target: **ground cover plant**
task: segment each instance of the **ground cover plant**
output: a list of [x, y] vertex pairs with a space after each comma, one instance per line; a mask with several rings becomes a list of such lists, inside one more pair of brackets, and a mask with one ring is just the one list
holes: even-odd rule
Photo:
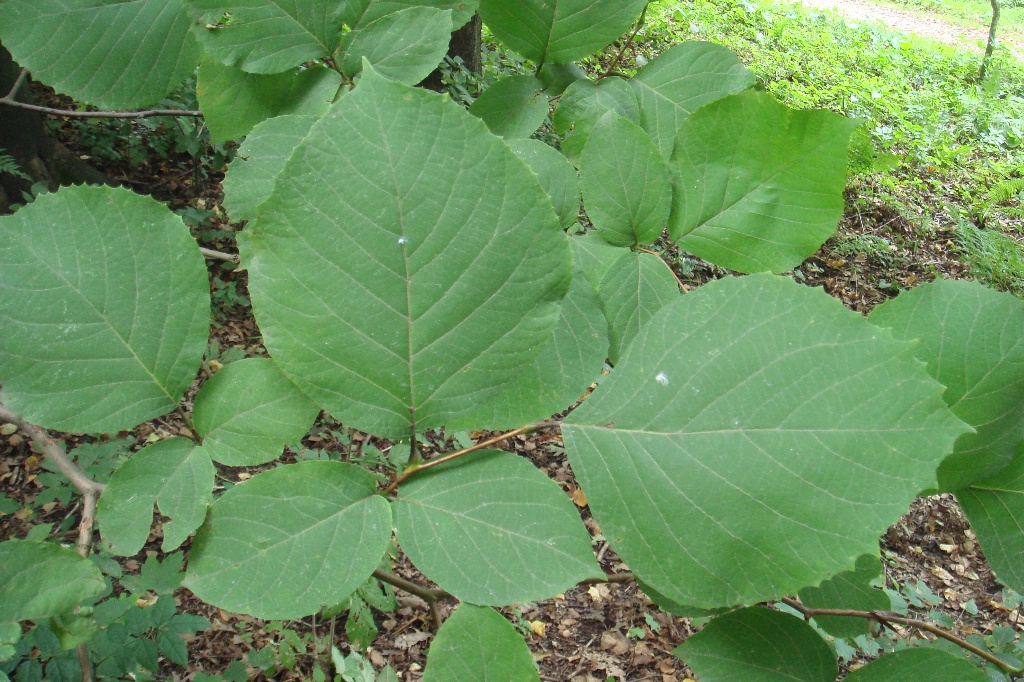
[[[1024, 437], [1024, 311], [1018, 298], [971, 283], [938, 281], [902, 294], [864, 319], [821, 291], [782, 278], [830, 238], [843, 211], [849, 141], [859, 121], [827, 111], [791, 109], [757, 86], [756, 76], [723, 46], [695, 41], [664, 48], [627, 79], [616, 57], [590, 78], [572, 65], [632, 30], [646, 2], [566, 3], [576, 12], [556, 13], [546, 3], [482, 0], [479, 10], [493, 35], [537, 70], [495, 81], [469, 108], [415, 87], [443, 59], [450, 33], [478, 9], [470, 3], [302, 2], [291, 15], [272, 2], [134, 3], [67, 10], [66, 2], [0, 2], [0, 40], [27, 69], [77, 99], [108, 107], [145, 106], [165, 95], [198, 64], [197, 99], [215, 142], [247, 136], [224, 182], [226, 211], [247, 226], [237, 239], [267, 358], [209, 358], [210, 282], [201, 251], [180, 215], [119, 187], [65, 187], [0, 220], [1, 421], [19, 427], [82, 494], [77, 552], [38, 536], [0, 543], [5, 674], [40, 678], [45, 650], [48, 676], [123, 675], [181, 659], [180, 635], [206, 626], [159, 597], [181, 584], [218, 609], [276, 621], [392, 607], [384, 582], [435, 604], [451, 596], [461, 602], [433, 639], [423, 680], [539, 679], [521, 632], [493, 608], [552, 597], [576, 585], [635, 581], [662, 610], [710, 620], [675, 651], [703, 681], [746, 679], [835, 680], [839, 671], [831, 637], [868, 635], [872, 624], [908, 624], [879, 589], [878, 538], [922, 492], [952, 491], [964, 507], [1002, 583], [1020, 591], [1020, 447]], [[947, 635], [986, 667], [938, 648], [902, 650], [861, 667], [848, 680], [1020, 677], [1024, 664]], [[632, 570], [606, 575], [573, 501], [531, 462], [493, 447], [522, 433], [559, 428], [579, 489], [609, 545]], [[67, 20], [93, 45], [88, 26], [145, 25], [161, 39], [118, 53], [83, 77], [75, 50], [47, 51], [51, 33]], [[389, 445], [346, 461], [318, 455], [274, 464], [323, 413]], [[122, 448], [66, 454], [54, 433], [114, 434], [177, 411], [182, 430], [126, 456]], [[675, 247], [737, 273], [682, 295], [675, 274], [650, 247]], [[170, 555], [126, 581], [107, 557], [137, 555], [152, 535]], [[332, 650], [337, 679], [395, 679], [396, 672]], [[424, 458], [430, 432], [497, 432], [495, 436]], [[277, 652], [254, 651], [247, 661], [255, 670], [308, 644], [282, 627]], [[437, 588], [401, 580], [389, 570], [398, 547]], [[260, 466], [259, 472], [215, 496], [217, 471]], [[532, 136], [549, 118], [562, 153]], [[130, 607], [147, 592], [163, 605], [141, 617]], [[180, 403], [198, 382], [188, 414]], [[585, 397], [567, 418], [549, 420]]]
[[[650, 55], [674, 41], [687, 38], [714, 40], [736, 51], [776, 97], [793, 107], [821, 107], [864, 120], [864, 127], [855, 132], [851, 152], [851, 190], [861, 211], [870, 212], [880, 205], [899, 212], [921, 228], [910, 238], [909, 249], [930, 231], [945, 234], [978, 279], [1005, 290], [1005, 279], [987, 277], [993, 271], [1013, 271], [1012, 263], [1020, 257], [1020, 180], [1024, 167], [1020, 133], [1024, 130], [1024, 68], [1007, 51], [997, 52], [985, 82], [976, 82], [980, 54], [933, 43], [923, 43], [873, 22], [852, 22], [829, 13], [806, 11], [792, 5], [773, 3], [727, 4], [703, 1], [691, 3], [664, 3], [653, 6], [637, 46], [640, 56]], [[984, 248], [978, 248], [972, 227], [987, 232], [1007, 234], [1017, 245], [997, 234], [983, 234]], [[902, 235], [882, 232], [879, 237], [900, 243]], [[988, 248], [990, 242], [1005, 244], [1008, 249]]]

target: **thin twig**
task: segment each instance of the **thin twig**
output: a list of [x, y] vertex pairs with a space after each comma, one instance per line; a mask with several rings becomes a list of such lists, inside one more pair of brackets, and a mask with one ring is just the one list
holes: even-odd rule
[[186, 427], [190, 433], [193, 440], [198, 443], [202, 442], [203, 438], [195, 428], [189, 415], [184, 410], [180, 404], [175, 407], [175, 411], [184, 422]]
[[215, 251], [204, 247], [200, 247], [200, 251], [205, 258], [213, 260], [219, 260], [231, 262], [238, 264], [240, 260], [238, 255]]
[[[98, 496], [104, 490], [104, 485], [90, 479], [64, 451], [62, 446], [37, 426], [22, 419], [13, 413], [4, 406], [0, 404], [0, 421], [14, 424], [31, 439], [38, 449], [83, 495], [83, 505], [77, 544], [78, 553], [84, 558], [88, 558], [92, 548], [92, 533]], [[82, 682], [93, 682], [93, 677], [87, 644], [82, 643], [77, 648], [77, 655], [80, 665]]]
[[579, 582], [578, 585], [589, 585], [611, 583], [619, 584], [633, 582], [635, 581], [635, 576], [630, 572], [626, 571], [626, 572], [611, 574], [607, 574], [603, 577], [599, 578], [589, 578]]
[[23, 68], [19, 74], [8, 94], [2, 99], [9, 99], [13, 100], [23, 84], [26, 80], [28, 75], [28, 70]]
[[0, 422], [11, 423], [19, 427], [37, 446], [42, 453], [82, 494], [91, 493], [98, 495], [104, 488], [103, 484], [95, 482], [84, 473], [63, 450], [56, 440], [46, 434], [43, 430], [19, 417], [4, 406], [0, 404]]
[[49, 115], [80, 118], [128, 119], [158, 117], [203, 117], [202, 111], [169, 109], [161, 110], [125, 111], [80, 111], [59, 109], [21, 102], [14, 98], [27, 77], [27, 70], [23, 69], [10, 92], [0, 99], [1, 104]]
[[416, 467], [407, 469], [404, 473], [389, 484], [384, 490], [383, 494], [391, 494], [400, 484], [413, 475], [424, 470], [498, 443], [521, 434], [528, 433], [558, 425], [558, 422], [542, 422], [537, 424], [525, 426], [496, 436], [469, 447], [426, 462]]
[[644, 24], [647, 11], [649, 5], [646, 4], [637, 22], [634, 30], [611, 63], [608, 68], [597, 80], [601, 80], [612, 74], [615, 68], [619, 64], [625, 53], [633, 43], [636, 37], [642, 28]]
[[975, 646], [945, 630], [931, 623], [925, 621], [904, 617], [888, 611], [864, 611], [840, 609], [820, 609], [807, 607], [797, 600], [789, 597], [783, 597], [781, 601], [799, 612], [807, 618], [819, 616], [854, 617], [873, 620], [883, 625], [894, 623], [916, 628], [930, 633], [955, 644], [998, 666], [1003, 670], [1011, 674], [1019, 674], [1024, 672], [1024, 667], [1016, 668], [987, 651]]
[[440, 628], [442, 623], [437, 605], [438, 600], [452, 598], [451, 594], [444, 590], [427, 588], [407, 580], [387, 571], [376, 569], [373, 573], [374, 577], [379, 580], [423, 599], [429, 606], [436, 628]]

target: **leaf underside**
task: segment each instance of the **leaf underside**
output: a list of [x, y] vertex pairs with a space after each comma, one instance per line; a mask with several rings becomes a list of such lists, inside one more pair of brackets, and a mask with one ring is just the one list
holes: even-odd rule
[[896, 341], [819, 290], [811, 290], [790, 280], [764, 275], [714, 281], [661, 310], [641, 331], [611, 375], [563, 424], [563, 436], [573, 469], [603, 532], [621, 557], [656, 590], [677, 603], [709, 608], [756, 602], [792, 593], [852, 567], [858, 556], [875, 550], [878, 536], [903, 513], [919, 491], [934, 484], [935, 466], [967, 427], [950, 413], [941, 400], [941, 388], [912, 356], [911, 344]]
[[371, 70], [313, 129], [286, 164], [254, 232], [240, 244], [249, 267], [254, 309], [268, 349], [287, 375], [321, 407], [346, 424], [385, 437], [401, 437], [453, 421], [504, 390], [539, 353], [559, 319], [559, 303], [571, 281], [569, 244], [535, 175], [482, 122], [441, 97], [382, 79]]
[[204, 261], [184, 222], [154, 200], [123, 189], [71, 186], [41, 197], [12, 216], [0, 218], [0, 316], [0, 377], [4, 377], [0, 400], [24, 418], [43, 427], [70, 432], [115, 433], [173, 410], [196, 374], [206, 348], [210, 325], [209, 281]]

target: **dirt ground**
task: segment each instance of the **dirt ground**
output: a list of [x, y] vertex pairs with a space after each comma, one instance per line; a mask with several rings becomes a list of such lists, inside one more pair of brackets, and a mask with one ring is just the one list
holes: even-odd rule
[[[904, 33], [917, 35], [948, 44], [983, 51], [988, 38], [988, 31], [960, 26], [923, 13], [880, 5], [864, 0], [795, 0], [804, 6], [827, 10], [834, 10], [843, 16], [856, 21], [880, 21], [893, 29]], [[996, 33], [1001, 43], [1020, 59], [1024, 59], [1024, 40], [1006, 35], [1005, 31]]]

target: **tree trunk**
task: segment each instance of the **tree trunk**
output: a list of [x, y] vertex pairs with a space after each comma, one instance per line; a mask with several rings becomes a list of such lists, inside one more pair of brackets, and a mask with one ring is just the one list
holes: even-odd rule
[[[482, 72], [482, 23], [479, 15], [475, 14], [466, 25], [452, 33], [447, 55], [452, 58], [460, 57], [467, 69], [478, 74]], [[436, 91], [443, 91], [445, 87], [442, 82], [442, 74], [440, 69], [435, 69], [419, 86]]]
[[[11, 106], [0, 104], [0, 153], [13, 157], [22, 172], [31, 179], [27, 180], [8, 173], [0, 173], [0, 214], [9, 212], [11, 203], [22, 203], [22, 193], [29, 190], [34, 183], [41, 182], [54, 191], [59, 185], [85, 182], [97, 184], [110, 182], [104, 175], [79, 159], [69, 150], [51, 136], [42, 118], [38, 113]], [[22, 70], [7, 50], [0, 45], [0, 97], [9, 95]], [[20, 88], [15, 99], [22, 102], [31, 102], [27, 78]]]
[[997, 26], [1000, 18], [1000, 9], [998, 0], [990, 0], [992, 8], [992, 17], [988, 39], [985, 52], [979, 71], [979, 83], [984, 81], [988, 64], [992, 57], [996, 41]]

